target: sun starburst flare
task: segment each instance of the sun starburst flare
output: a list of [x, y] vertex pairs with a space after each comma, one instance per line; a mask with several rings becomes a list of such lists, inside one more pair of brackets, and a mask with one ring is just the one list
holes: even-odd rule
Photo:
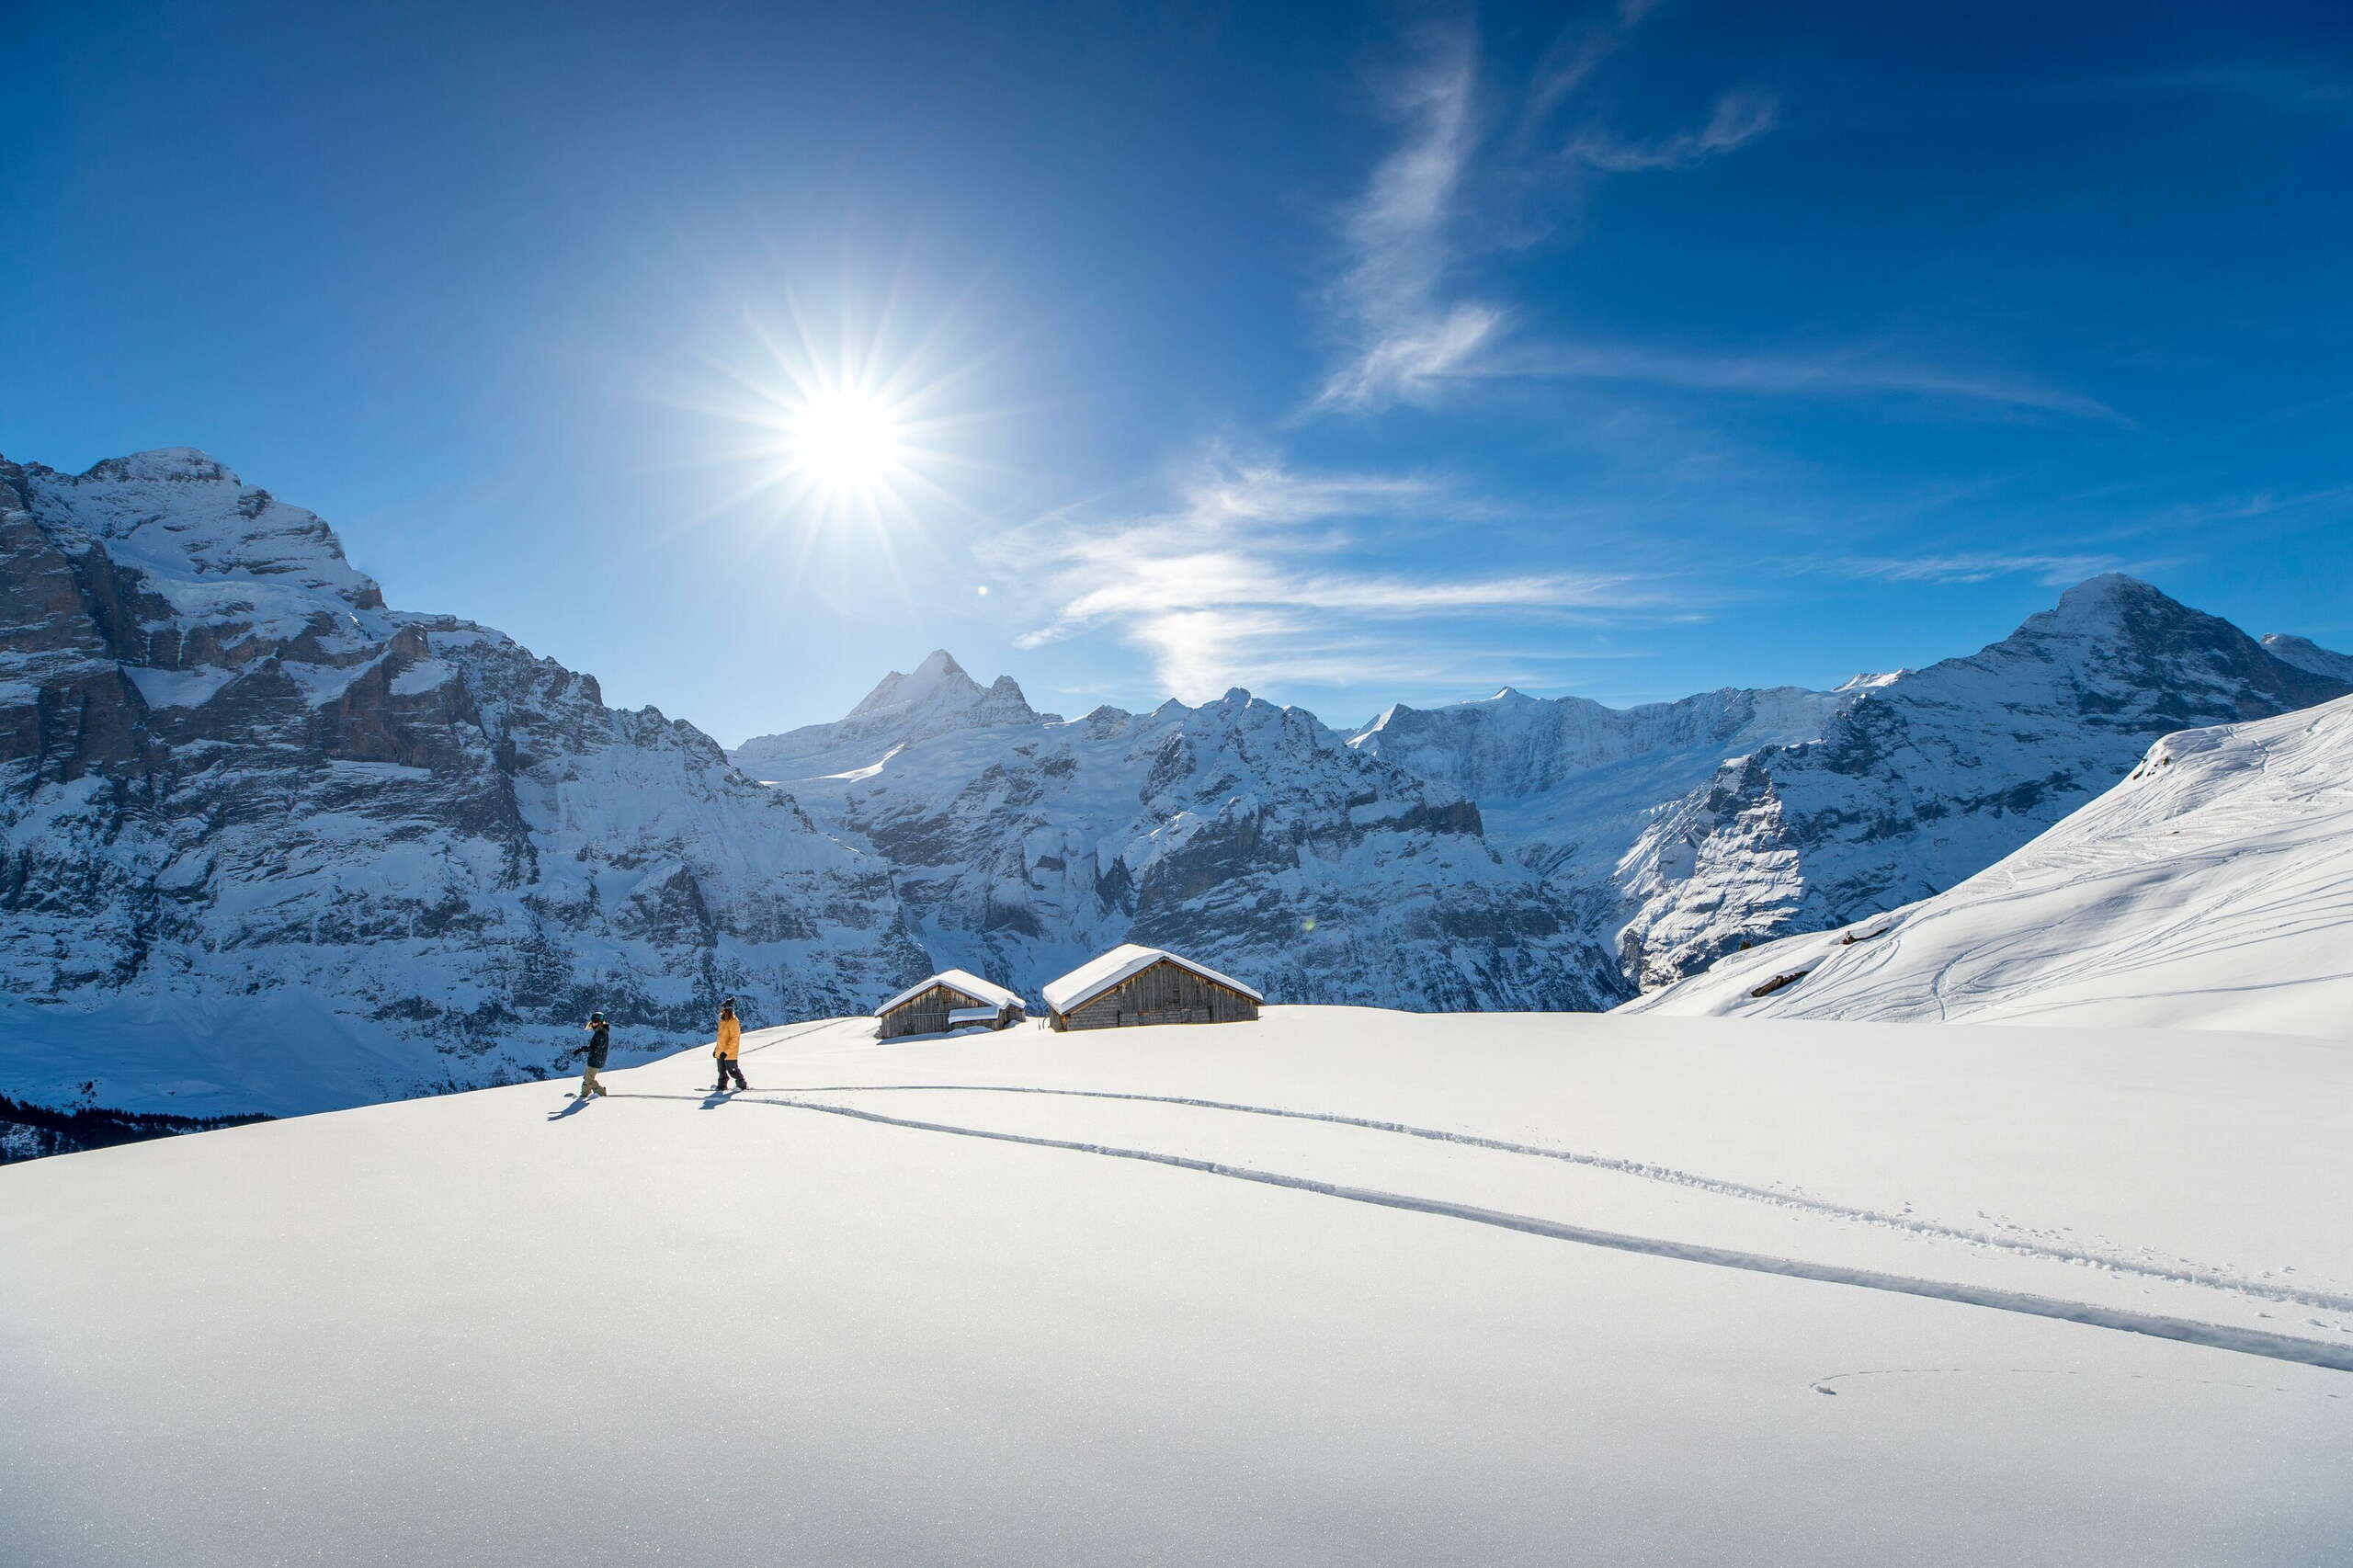
[[786, 457], [793, 472], [813, 486], [835, 494], [855, 494], [889, 486], [905, 475], [911, 458], [906, 417], [900, 409], [874, 395], [849, 389], [828, 389], [810, 397], [790, 416]]

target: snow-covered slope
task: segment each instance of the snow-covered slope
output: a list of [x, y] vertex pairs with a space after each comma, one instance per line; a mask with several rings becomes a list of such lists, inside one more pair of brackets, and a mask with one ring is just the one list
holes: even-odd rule
[[2268, 1030], [2353, 1040], [2353, 698], [2279, 718], [2177, 733], [2158, 742], [2127, 779], [2012, 855], [1945, 892], [1892, 915], [1733, 954], [1700, 974], [1631, 1005], [1626, 1011], [1813, 1018], [2089, 1023]]
[[246, 484], [204, 454], [176, 448], [103, 462], [79, 476], [0, 461], [0, 1093], [33, 1102], [195, 1115], [298, 1111], [535, 1075], [578, 1041], [577, 1018], [601, 1006], [624, 1025], [623, 1043], [671, 1044], [704, 1025], [719, 995], [738, 993], [755, 1017], [810, 1017], [858, 1008], [929, 967], [903, 927], [882, 868], [817, 830], [783, 792], [759, 788], [692, 726], [604, 706], [596, 684], [477, 624], [391, 610], [319, 518]]
[[988, 687], [980, 687], [946, 650], [934, 650], [911, 675], [892, 670], [842, 720], [749, 739], [729, 755], [744, 770], [764, 779], [787, 780], [865, 767], [899, 745], [956, 731], [1059, 722], [1060, 714], [1040, 714], [1030, 708], [1017, 684], [1009, 676], [1000, 676]]
[[816, 819], [888, 862], [914, 927], [936, 958], [1028, 990], [1129, 940], [1185, 952], [1287, 1002], [1367, 1002], [1433, 1009], [1605, 1006], [1621, 994], [1606, 955], [1573, 928], [1540, 881], [1486, 846], [1475, 806], [1347, 744], [1304, 710], [1263, 702], [1238, 689], [1195, 709], [1172, 701], [1145, 715], [1104, 707], [1073, 721], [1048, 719], [867, 737], [882, 754], [831, 754], [858, 766], [789, 785]]
[[2353, 1056], [2318, 1041], [2115, 1030], [1973, 1030], [1552, 1016], [1428, 1017], [1278, 1006], [1258, 1024], [877, 1044], [862, 1020], [747, 1036], [748, 1094], [713, 1099], [703, 1051], [609, 1076], [612, 1097], [580, 1106], [543, 1085], [381, 1107], [0, 1169], [0, 1561], [40, 1568], [316, 1562], [449, 1565], [1212, 1563], [1318, 1568], [1521, 1564], [2319, 1568], [2353, 1535], [2353, 1231], [2345, 1148]]

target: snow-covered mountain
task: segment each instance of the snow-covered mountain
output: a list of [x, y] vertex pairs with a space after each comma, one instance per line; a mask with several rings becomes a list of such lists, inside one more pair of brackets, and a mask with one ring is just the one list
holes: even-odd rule
[[1370, 1002], [1426, 1009], [1593, 1007], [1620, 994], [1608, 958], [1571, 926], [1543, 884], [1483, 842], [1476, 806], [1347, 744], [1310, 714], [1234, 691], [1195, 709], [1172, 701], [1144, 715], [1105, 707], [1072, 721], [1033, 713], [1009, 677], [983, 690], [941, 653], [914, 676], [892, 676], [842, 722], [793, 731], [790, 756], [829, 771], [789, 784], [817, 821], [887, 861], [912, 924], [935, 958], [1029, 990], [1103, 949], [1131, 940], [1171, 948], [1239, 976], [1281, 1001]]
[[1855, 690], [1814, 741], [1768, 746], [1725, 763], [1708, 785], [1656, 816], [1619, 867], [1619, 886], [1634, 908], [1620, 939], [1628, 971], [1646, 986], [1691, 972], [1745, 941], [1840, 924], [1938, 892], [1992, 863], [2124, 777], [2154, 738], [2185, 727], [2279, 715], [2345, 695], [2353, 687], [2279, 661], [2230, 623], [2181, 605], [2145, 583], [2111, 574], [2068, 589], [2058, 605], [1981, 652]]
[[738, 993], [756, 1019], [816, 1016], [856, 1008], [926, 969], [877, 862], [816, 829], [786, 793], [758, 786], [691, 725], [605, 706], [596, 683], [468, 621], [391, 610], [320, 518], [246, 484], [205, 454], [175, 448], [104, 461], [79, 476], [0, 461], [0, 1094], [31, 1102], [193, 1115], [299, 1110], [535, 1076], [579, 1041], [577, 1020], [595, 1006], [618, 1018], [622, 1046], [673, 1044], [701, 1030], [721, 994]]
[[2081, 584], [2000, 642], [1921, 670], [1858, 677], [1834, 692], [1727, 691], [1617, 712], [1574, 699], [1535, 700], [1507, 692], [1487, 701], [1430, 710], [1392, 710], [1354, 741], [1427, 777], [1467, 787], [1478, 801], [1491, 842], [1544, 873], [1597, 937], [1619, 951], [1627, 981], [1648, 989], [1692, 972], [1742, 945], [1852, 921], [1948, 888], [2009, 852], [2125, 775], [2154, 738], [2183, 727], [2287, 713], [2353, 690], [2324, 670], [2277, 658], [2229, 623], [2183, 606], [2145, 583], [2115, 574]]
[[1928, 668], [1858, 676], [1833, 691], [1725, 689], [1620, 711], [1579, 698], [1535, 699], [1507, 688], [1484, 700], [1425, 710], [1395, 705], [1352, 735], [1237, 691], [1197, 709], [1172, 702], [1142, 716], [1107, 708], [1069, 722], [1033, 711], [1009, 676], [983, 687], [940, 651], [908, 676], [892, 673], [845, 719], [747, 743], [733, 755], [761, 778], [781, 778], [823, 824], [881, 858], [933, 957], [1032, 986], [1093, 952], [1129, 939], [1180, 948], [1263, 983], [1277, 998], [1444, 1007], [1590, 1006], [1670, 982], [1737, 947], [1893, 907], [1960, 882], [2122, 777], [2154, 737], [2190, 724], [2290, 711], [2353, 690], [2327, 675], [2274, 657], [2236, 629], [2128, 577], [2106, 576], [2081, 585], [1998, 643]]
[[1012, 677], [1001, 676], [990, 687], [981, 687], [946, 650], [935, 650], [910, 675], [892, 670], [842, 720], [752, 738], [729, 754], [745, 772], [763, 779], [788, 780], [866, 767], [895, 746], [949, 732], [1058, 722], [1061, 715], [1033, 711]]
[[1724, 958], [1707, 971], [1629, 1005], [1628, 1011], [1773, 1017], [2084, 1024], [2248, 1029], [2353, 1040], [2353, 713], [2351, 698], [2281, 717], [2178, 733], [2157, 742], [2126, 780], [1995, 865], [1925, 902], [1843, 929], [1800, 936]]
[[2320, 647], [2306, 638], [2290, 634], [2270, 633], [2261, 638], [2263, 648], [2275, 657], [2305, 671], [2341, 682], [2353, 683], [2353, 656]]

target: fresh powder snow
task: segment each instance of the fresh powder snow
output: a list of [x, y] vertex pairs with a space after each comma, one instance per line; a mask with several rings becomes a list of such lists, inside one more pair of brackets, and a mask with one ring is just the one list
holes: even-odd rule
[[1424, 1568], [1427, 1563], [2242, 1565], [2320, 1564], [2353, 1536], [2353, 1233], [2344, 1143], [2353, 1058], [2319, 1040], [2114, 1028], [1993, 1029], [1271, 1007], [1259, 1025], [875, 1041], [862, 1018], [747, 1034], [748, 1094], [710, 1095], [704, 1051], [609, 1074], [610, 1097], [583, 1104], [543, 1084], [387, 1105], [0, 1169], [1, 1560], [51, 1568], [283, 1562], [625, 1565], [653, 1562], [864, 1564], [1220, 1563]]

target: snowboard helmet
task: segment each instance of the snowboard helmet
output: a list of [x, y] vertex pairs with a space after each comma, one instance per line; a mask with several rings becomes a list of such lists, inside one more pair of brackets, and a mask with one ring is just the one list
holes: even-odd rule
[[591, 1013], [590, 1023], [602, 1023], [606, 1021], [606, 1016], [600, 1011], [595, 1011]]

